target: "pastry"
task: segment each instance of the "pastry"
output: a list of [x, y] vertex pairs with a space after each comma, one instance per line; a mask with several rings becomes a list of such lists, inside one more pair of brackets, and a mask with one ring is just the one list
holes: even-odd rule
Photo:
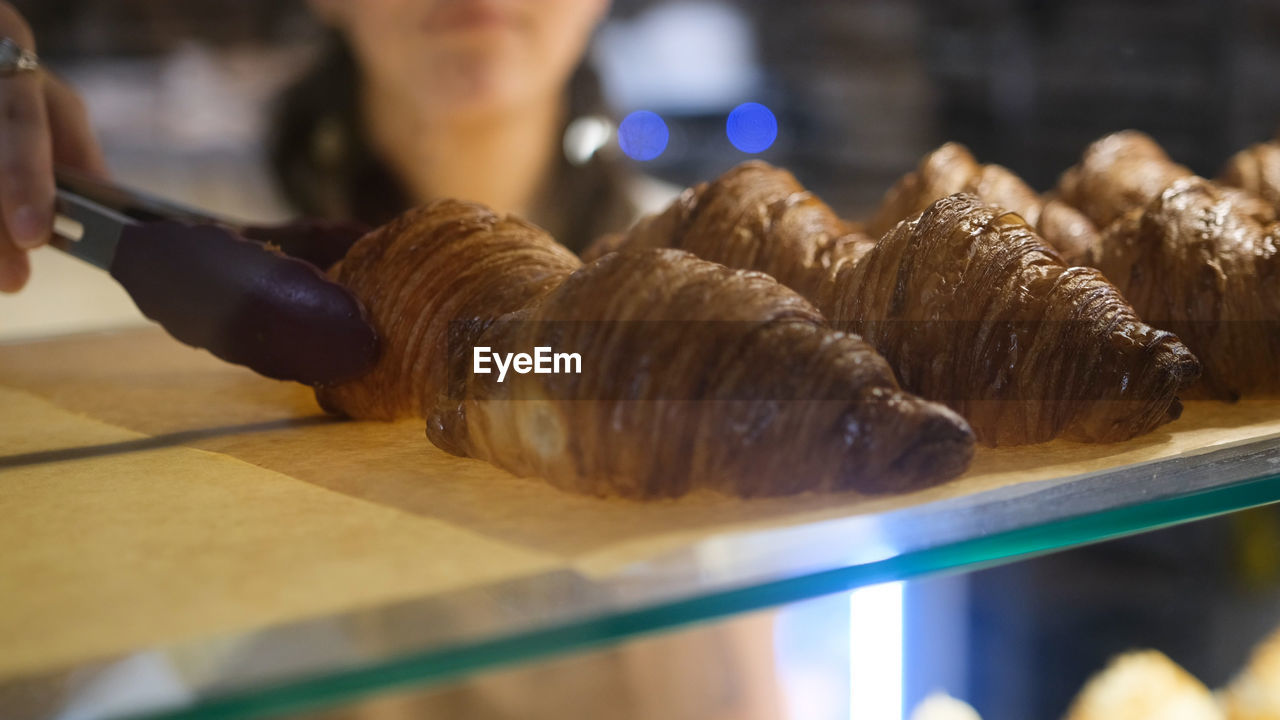
[[533, 225], [511, 217], [499, 217], [476, 206], [457, 202], [437, 202], [406, 213], [357, 241], [329, 272], [329, 277], [350, 288], [366, 304], [383, 344], [382, 356], [372, 370], [355, 381], [319, 389], [318, 397], [323, 406], [356, 418], [385, 420], [424, 416], [451, 379], [447, 358], [449, 349], [470, 342], [494, 319], [527, 306], [559, 284], [582, 264], [576, 256]]
[[1094, 270], [1067, 266], [1018, 216], [992, 207], [969, 195], [953, 195], [933, 203], [922, 215], [899, 225], [878, 242], [854, 231], [786, 172], [756, 161], [735, 168], [714, 182], [691, 188], [663, 213], [640, 221], [625, 238], [610, 240], [587, 255], [609, 248], [677, 247], [732, 267], [768, 272], [813, 301], [838, 328], [862, 335], [888, 359], [904, 388], [951, 407], [967, 417], [980, 442], [992, 445], [1035, 443], [1058, 437], [1101, 442], [1128, 439], [1177, 417], [1181, 407], [1176, 397], [1200, 372], [1196, 360], [1174, 336], [1141, 323], [1116, 290]]
[[899, 224], [855, 265], [840, 269], [821, 304], [838, 325], [859, 333], [886, 356], [904, 386], [956, 409], [969, 420], [981, 440], [995, 444], [1032, 443], [1060, 437], [1089, 442], [1113, 442], [1142, 434], [1180, 415], [1178, 396], [1199, 374], [1199, 364], [1176, 336], [1143, 323], [1118, 291], [1094, 269], [1068, 265], [1017, 216], [969, 195], [954, 195], [938, 201], [917, 219]]
[[1192, 175], [1189, 169], [1172, 161], [1160, 146], [1146, 134], [1131, 129], [1108, 135], [1090, 145], [1077, 165], [1064, 172], [1057, 186], [1057, 197], [1082, 212], [1100, 231], [1129, 211], [1147, 206], [1166, 188], [1178, 179]]
[[973, 707], [963, 701], [941, 692], [934, 692], [927, 696], [914, 708], [909, 716], [909, 720], [981, 720], [980, 716]]
[[1225, 185], [1240, 188], [1260, 197], [1280, 213], [1280, 140], [1255, 145], [1234, 155], [1228, 162], [1219, 179]]
[[884, 235], [899, 222], [918, 215], [939, 199], [957, 193], [972, 194], [987, 203], [1016, 213], [1069, 260], [1092, 243], [1097, 231], [1090, 221], [1069, 205], [1056, 199], [1044, 199], [1014, 173], [1000, 165], [978, 163], [967, 147], [950, 141], [925, 156], [916, 169], [903, 177], [887, 192], [878, 211], [867, 226], [867, 231], [877, 238]]
[[[1121, 291], [1145, 321], [1178, 334], [1203, 362], [1203, 379], [1193, 394], [1232, 402], [1245, 394], [1269, 394], [1280, 390], [1280, 375], [1274, 371], [1274, 359], [1280, 355], [1280, 227], [1276, 223], [1276, 209], [1259, 196], [1197, 177], [1190, 170], [1173, 162], [1152, 139], [1133, 130], [1107, 136], [1090, 146], [1080, 163], [1065, 173], [1058, 187], [1062, 198], [1074, 204], [1105, 230], [1081, 256], [1083, 262], [1101, 270]], [[1241, 184], [1260, 182], [1261, 175], [1246, 178], [1247, 172], [1239, 177]], [[1247, 170], [1247, 161], [1238, 161], [1229, 166]]]
[[741, 164], [710, 183], [702, 183], [683, 192], [664, 212], [642, 218], [625, 234], [606, 237], [587, 248], [582, 257], [589, 260], [616, 249], [677, 248], [730, 267], [764, 272], [813, 301], [830, 276], [843, 265], [855, 263], [875, 242], [858, 227], [841, 219], [829, 206], [803, 188], [790, 173], [759, 161], [751, 161]]
[[1216, 704], [1213, 696], [1205, 686], [1162, 653], [1152, 650], [1127, 653], [1114, 658], [1106, 668], [1091, 678], [1073, 701], [1064, 720], [1223, 720], [1224, 716]]
[[[448, 452], [486, 460], [519, 475], [541, 477], [559, 487], [587, 493], [645, 498], [678, 496], [699, 487], [747, 497], [817, 490], [902, 491], [937, 483], [962, 473], [973, 453], [973, 433], [956, 413], [900, 390], [885, 360], [859, 338], [832, 330], [808, 301], [761, 273], [735, 271], [671, 249], [609, 254], [585, 266], [535, 226], [465, 202], [439, 201], [417, 209], [360, 240], [330, 274], [364, 301], [385, 344], [378, 366], [364, 378], [318, 391], [323, 406], [359, 418], [425, 417], [431, 441]], [[496, 357], [532, 352], [540, 346], [579, 360], [580, 372], [512, 372], [502, 379], [476, 362], [482, 350]]]

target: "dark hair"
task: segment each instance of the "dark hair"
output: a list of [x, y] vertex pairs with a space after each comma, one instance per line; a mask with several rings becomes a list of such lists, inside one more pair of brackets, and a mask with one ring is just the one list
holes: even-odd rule
[[[337, 31], [331, 32], [315, 63], [280, 96], [273, 117], [269, 147], [271, 167], [287, 201], [304, 216], [357, 221], [373, 226], [383, 224], [408, 208], [413, 201], [401, 182], [370, 148], [360, 110], [360, 74], [358, 64], [346, 40]], [[571, 166], [560, 152], [560, 161], [547, 188], [539, 195], [554, 207], [537, 219], [563, 243], [578, 251], [600, 233], [621, 230], [630, 217], [632, 208], [625, 191], [625, 171], [618, 163], [599, 156], [583, 166]], [[585, 62], [576, 71], [568, 87], [569, 119], [589, 114], [603, 114], [605, 106], [597, 77]]]

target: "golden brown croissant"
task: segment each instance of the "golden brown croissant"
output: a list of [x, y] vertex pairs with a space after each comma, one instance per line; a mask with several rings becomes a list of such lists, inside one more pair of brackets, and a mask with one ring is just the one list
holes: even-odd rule
[[1280, 213], [1280, 141], [1272, 141], [1254, 145], [1236, 154], [1229, 160], [1220, 177], [1221, 182], [1229, 186], [1240, 188], [1260, 197], [1271, 204]]
[[1081, 212], [1100, 229], [1104, 229], [1127, 212], [1147, 205], [1157, 198], [1162, 191], [1178, 179], [1192, 175], [1189, 169], [1174, 162], [1152, 138], [1138, 131], [1128, 130], [1108, 135], [1092, 143], [1086, 150], [1080, 163], [1064, 172], [1057, 187], [1058, 197]]
[[1280, 232], [1274, 209], [1258, 197], [1193, 176], [1174, 181], [1144, 209], [1134, 210], [1109, 227], [1088, 255], [1088, 262], [1113, 281], [1146, 321], [1177, 333], [1198, 356], [1205, 369], [1199, 390], [1217, 399], [1234, 400], [1244, 394], [1280, 392], [1280, 376], [1276, 364], [1280, 354]]
[[[324, 406], [364, 419], [419, 413], [426, 418], [428, 438], [445, 451], [487, 460], [521, 476], [539, 476], [562, 488], [591, 493], [646, 497], [677, 496], [700, 486], [738, 495], [771, 495], [811, 490], [897, 491], [939, 482], [963, 472], [973, 452], [973, 435], [963, 420], [949, 409], [900, 391], [887, 364], [863, 340], [832, 330], [807, 301], [763, 274], [735, 271], [670, 249], [608, 255], [584, 267], [537, 228], [470, 204], [442, 200], [414, 211], [361, 239], [331, 275], [364, 300], [386, 346], [377, 368], [365, 378], [319, 392]], [[580, 372], [485, 374], [473, 362], [478, 347], [493, 356], [532, 352], [540, 346], [578, 359]]]
[[1091, 222], [1072, 207], [1056, 199], [1043, 199], [1016, 174], [1000, 165], [979, 163], [965, 146], [950, 141], [925, 156], [915, 170], [902, 177], [886, 194], [876, 214], [866, 228], [875, 237], [881, 237], [899, 222], [917, 216], [939, 199], [958, 193], [972, 194], [987, 203], [1016, 213], [1068, 259], [1076, 256], [1095, 241], [1097, 231]]
[[584, 250], [583, 258], [589, 260], [618, 249], [676, 248], [730, 267], [764, 272], [812, 300], [827, 281], [828, 275], [844, 264], [853, 263], [874, 245], [873, 239], [861, 233], [857, 227], [840, 219], [830, 207], [800, 186], [792, 174], [757, 160], [741, 164], [712, 183], [702, 183], [683, 192], [664, 212], [643, 218], [625, 234], [606, 237]]
[[526, 306], [559, 284], [582, 264], [577, 257], [538, 228], [514, 217], [501, 217], [466, 203], [438, 202], [403, 215], [359, 240], [329, 272], [330, 277], [350, 288], [368, 307], [384, 344], [382, 356], [371, 372], [357, 381], [319, 390], [321, 404], [356, 418], [386, 420], [424, 415], [454, 373], [447, 363], [446, 348], [471, 341], [496, 317]]
[[837, 325], [858, 332], [887, 357], [905, 387], [956, 409], [970, 421], [980, 439], [997, 445], [1036, 442], [1059, 436], [1094, 442], [1123, 441], [1178, 417], [1181, 407], [1176, 396], [1199, 376], [1199, 364], [1177, 337], [1141, 322], [1117, 289], [1093, 269], [1067, 266], [1019, 217], [964, 194], [939, 200], [919, 218], [898, 225], [855, 265], [843, 268], [831, 286], [833, 293], [819, 302]]
[[1000, 165], [978, 163], [970, 151], [960, 143], [948, 142], [923, 157], [916, 170], [902, 177], [886, 194], [879, 209], [868, 225], [868, 232], [880, 238], [903, 220], [919, 215], [937, 200], [958, 193], [969, 193], [988, 203], [1019, 214], [1033, 228], [1038, 221], [1042, 202], [1038, 194], [1024, 183], [1017, 175]]
[[[1171, 160], [1152, 139], [1133, 130], [1109, 135], [1090, 146], [1080, 163], [1066, 172], [1059, 184], [1061, 195], [1107, 229], [1080, 258], [1112, 280], [1146, 321], [1177, 333], [1203, 362], [1203, 380], [1194, 393], [1232, 401], [1247, 393], [1273, 393], [1280, 390], [1280, 375], [1273, 366], [1280, 349], [1280, 268], [1275, 209], [1255, 194], [1205, 181]], [[1232, 165], [1247, 171], [1247, 161]], [[1258, 179], [1241, 176], [1242, 184]]]
[[1092, 269], [1070, 268], [1017, 217], [986, 205], [971, 196], [953, 196], [933, 204], [922, 217], [903, 223], [881, 241], [839, 234], [846, 228], [826, 205], [804, 190], [791, 174], [756, 161], [735, 168], [714, 182], [693, 188], [663, 213], [640, 222], [625, 239], [610, 241], [609, 247], [677, 247], [730, 266], [769, 272], [807, 296], [839, 327], [861, 334], [886, 356], [906, 389], [945, 403], [967, 417], [980, 441], [990, 444], [1032, 443], [1059, 436], [1090, 441], [1120, 440], [1140, 434], [1176, 417], [1181, 409], [1175, 395], [1199, 373], [1195, 359], [1175, 337], [1142, 324], [1114, 288]]

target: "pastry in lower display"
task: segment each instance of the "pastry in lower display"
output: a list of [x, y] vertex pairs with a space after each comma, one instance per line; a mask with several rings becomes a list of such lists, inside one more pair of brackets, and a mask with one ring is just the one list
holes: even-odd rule
[[1069, 259], [1079, 252], [1075, 249], [1086, 247], [1092, 243], [1097, 231], [1092, 222], [1070, 206], [1055, 199], [1045, 200], [1013, 172], [1000, 165], [979, 163], [968, 149], [959, 143], [949, 142], [925, 156], [916, 169], [903, 177], [887, 192], [881, 205], [867, 226], [867, 232], [878, 238], [888, 232], [899, 222], [918, 215], [939, 199], [957, 193], [972, 194], [985, 202], [1016, 213]]
[[1244, 668], [1235, 676], [1227, 687], [1219, 691], [1218, 695], [1228, 720], [1280, 720], [1280, 631], [1275, 631], [1256, 647]]
[[1122, 440], [1147, 432], [1179, 415], [1178, 394], [1198, 377], [1199, 364], [1175, 336], [1143, 324], [1116, 290], [1095, 270], [1070, 267], [1018, 217], [966, 195], [947, 196], [876, 242], [853, 231], [785, 171], [752, 161], [689, 191], [663, 213], [641, 221], [627, 235], [588, 250], [588, 257], [611, 248], [677, 247], [729, 266], [769, 272], [813, 301], [837, 327], [860, 334], [888, 358], [904, 388], [953, 408], [967, 418], [981, 442], [994, 445], [1033, 443], [1058, 437], [1099, 442]]
[[732, 270], [671, 249], [610, 255], [585, 266], [533, 225], [467, 203], [439, 201], [417, 209], [361, 239], [329, 274], [363, 300], [385, 344], [378, 366], [365, 378], [317, 391], [323, 406], [359, 418], [426, 417], [428, 438], [447, 452], [484, 459], [521, 476], [538, 476], [565, 490], [646, 498], [678, 496], [698, 487], [737, 495], [774, 495], [810, 490], [902, 491], [934, 484], [963, 473], [973, 453], [973, 433], [955, 412], [900, 390], [886, 361], [858, 337], [834, 331], [810, 303], [764, 274]]
[[1224, 716], [1211, 693], [1202, 683], [1159, 651], [1150, 650], [1127, 653], [1114, 658], [1105, 669], [1093, 676], [1075, 698], [1065, 716], [1065, 720], [1222, 720]]
[[909, 716], [909, 720], [981, 720], [980, 716], [973, 707], [963, 701], [940, 692], [935, 692], [923, 699], [912, 711]]
[[1242, 189], [1260, 197], [1280, 213], [1280, 140], [1257, 144], [1238, 153], [1230, 158], [1219, 179], [1223, 184]]

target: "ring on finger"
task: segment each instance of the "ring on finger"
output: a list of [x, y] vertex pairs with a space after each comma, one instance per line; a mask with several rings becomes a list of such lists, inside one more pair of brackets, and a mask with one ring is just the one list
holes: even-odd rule
[[0, 38], [0, 77], [10, 77], [18, 74], [37, 71], [41, 67], [36, 52], [21, 47], [12, 38]]

